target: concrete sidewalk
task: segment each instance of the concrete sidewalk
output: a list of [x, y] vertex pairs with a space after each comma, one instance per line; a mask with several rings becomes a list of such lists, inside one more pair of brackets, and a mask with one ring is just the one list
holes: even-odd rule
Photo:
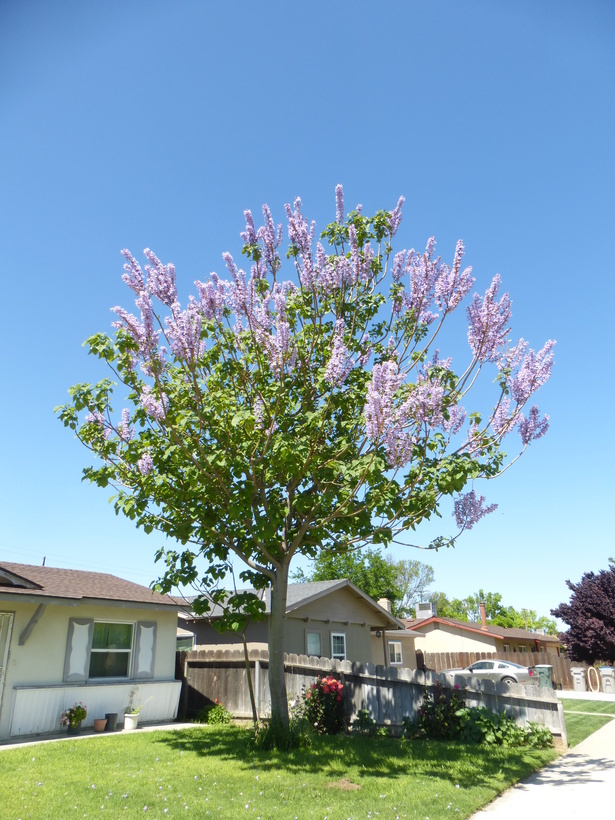
[[[615, 801], [615, 718], [606, 725], [552, 763], [498, 797], [493, 802], [473, 816], [477, 820], [518, 820], [523, 817], [551, 816], [565, 818], [587, 817], [589, 811], [599, 817], [603, 810], [612, 812]], [[586, 700], [610, 700], [615, 698], [598, 693], [598, 697], [589, 693], [583, 693]]]
[[[120, 735], [133, 734], [133, 732], [125, 732], [120, 728], [114, 732], [95, 732], [92, 727], [87, 727], [78, 735], [68, 735], [66, 730], [39, 736], [25, 736], [4, 741], [0, 741], [0, 751], [7, 749], [57, 742], [80, 740], [93, 737], [102, 738], [108, 738]], [[183, 722], [165, 722], [163, 723], [153, 723], [139, 724], [136, 733], [164, 730], [176, 730], [194, 728], [200, 724]]]

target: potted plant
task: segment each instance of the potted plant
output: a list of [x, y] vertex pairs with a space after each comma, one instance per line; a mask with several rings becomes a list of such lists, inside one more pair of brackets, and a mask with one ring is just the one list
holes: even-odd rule
[[81, 727], [81, 722], [87, 717], [87, 708], [82, 702], [77, 702], [71, 707], [62, 712], [60, 718], [60, 726], [66, 726], [69, 734], [79, 734]]
[[134, 731], [137, 727], [139, 714], [143, 705], [136, 703], [137, 692], [138, 690], [136, 686], [130, 691], [128, 704], [124, 710], [124, 731]]

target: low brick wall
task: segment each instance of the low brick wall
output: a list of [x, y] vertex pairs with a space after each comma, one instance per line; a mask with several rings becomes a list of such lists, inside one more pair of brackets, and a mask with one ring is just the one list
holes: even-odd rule
[[[423, 701], [425, 690], [432, 691], [438, 681], [445, 686], [459, 685], [467, 706], [484, 706], [495, 712], [506, 711], [521, 726], [533, 721], [546, 726], [566, 744], [566, 731], [562, 706], [553, 689], [501, 684], [469, 678], [440, 675], [434, 672], [362, 664], [290, 654], [285, 656], [287, 690], [290, 699], [300, 694], [320, 675], [332, 675], [343, 682], [346, 694], [347, 719], [351, 724], [360, 709], [368, 709], [377, 724], [400, 728], [404, 717], [415, 717]], [[249, 719], [252, 715], [243, 652], [235, 650], [196, 650], [178, 653], [178, 671], [182, 671], [183, 687], [181, 710], [185, 716], [193, 716], [205, 705], [217, 699], [236, 717]], [[266, 650], [250, 650], [249, 663], [259, 717], [267, 717], [271, 713], [268, 681], [268, 654]]]

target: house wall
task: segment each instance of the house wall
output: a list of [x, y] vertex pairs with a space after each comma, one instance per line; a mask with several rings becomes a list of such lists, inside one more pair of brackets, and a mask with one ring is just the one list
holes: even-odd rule
[[[2, 600], [0, 604], [0, 612], [12, 612], [14, 616], [0, 711], [0, 738], [10, 737], [12, 717], [15, 709], [17, 687], [34, 689], [62, 685], [69, 624], [70, 618], [87, 618], [125, 623], [143, 621], [157, 623], [153, 680], [173, 680], [175, 675], [175, 658], [177, 615], [175, 609], [171, 607], [166, 610], [143, 607], [132, 607], [128, 604], [67, 606], [49, 603], [23, 645], [19, 646], [19, 638], [37, 608], [38, 603]], [[59, 711], [83, 698], [73, 696], [74, 684], [64, 684], [68, 701]], [[91, 690], [95, 687], [109, 683], [88, 682], [80, 686], [80, 690]], [[56, 728], [60, 713], [52, 719]]]
[[491, 636], [477, 632], [472, 632], [459, 628], [433, 623], [419, 626], [421, 632], [425, 633], [425, 637], [416, 636], [415, 648], [424, 652], [465, 652], [496, 651], [496, 640]]
[[[393, 667], [402, 668], [417, 669], [417, 663], [415, 645], [415, 637], [406, 635], [402, 631], [398, 634], [392, 631], [388, 631], [385, 637], [387, 653], [389, 641], [397, 641], [401, 643], [402, 655], [402, 662], [400, 665], [392, 664]], [[371, 662], [375, 665], [389, 665], [384, 656], [383, 642], [382, 637], [378, 638], [374, 632], [372, 632], [371, 639], [372, 654], [371, 655]]]

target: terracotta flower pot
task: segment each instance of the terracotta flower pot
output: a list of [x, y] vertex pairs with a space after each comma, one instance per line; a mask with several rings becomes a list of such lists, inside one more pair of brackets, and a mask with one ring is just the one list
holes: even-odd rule
[[104, 732], [107, 724], [107, 718], [99, 718], [94, 720], [94, 730], [97, 732]]

